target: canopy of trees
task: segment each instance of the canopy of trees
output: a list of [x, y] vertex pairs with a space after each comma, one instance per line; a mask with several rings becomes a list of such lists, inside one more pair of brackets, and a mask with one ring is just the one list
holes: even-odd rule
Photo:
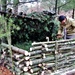
[[[29, 3], [38, 2], [36, 3], [40, 2], [42, 7], [46, 10], [48, 10], [55, 11], [53, 10], [58, 9], [59, 6], [62, 10], [67, 10], [65, 11], [72, 9], [74, 9], [75, 7], [75, 0], [5, 0], [0, 0], [0, 5], [2, 5], [2, 10], [5, 11], [6, 11], [7, 7], [7, 5], [13, 5], [13, 8], [17, 10], [19, 9], [15, 8], [16, 7], [20, 5], [25, 3]], [[56, 3], [56, 1], [57, 1], [57, 8], [55, 7]], [[25, 9], [24, 7], [23, 9]], [[22, 4], [20, 4], [20, 3], [21, 3]], [[26, 8], [27, 8], [27, 7], [26, 6]]]

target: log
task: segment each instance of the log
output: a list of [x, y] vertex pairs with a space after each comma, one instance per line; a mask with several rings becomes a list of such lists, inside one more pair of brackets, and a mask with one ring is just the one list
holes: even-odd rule
[[31, 46], [30, 51], [37, 50], [42, 48], [42, 46], [35, 46], [37, 47], [32, 47]]
[[14, 54], [14, 56], [13, 54], [14, 58], [19, 59], [24, 57], [24, 55], [22, 54]]
[[7, 57], [6, 60], [10, 63], [12, 63], [12, 59], [9, 57]]
[[69, 70], [65, 72], [62, 73], [62, 75], [75, 75], [75, 69], [70, 69], [72, 70]]
[[[47, 51], [43, 50], [44, 51], [39, 50], [30, 52], [30, 56], [37, 55], [42, 53], [46, 53], [55, 51], [55, 49], [47, 49]], [[57, 50], [59, 52], [60, 51], [64, 51], [68, 50], [75, 49], [75, 46], [68, 47], [64, 46], [66, 47], [62, 47]]]
[[57, 58], [59, 58], [59, 59], [64, 57], [69, 56], [71, 55], [72, 57], [75, 53], [74, 52], [72, 53], [71, 51], [63, 54], [59, 54], [58, 53]]
[[7, 67], [7, 68], [12, 70], [12, 67], [8, 64], [7, 63], [5, 67]]
[[30, 59], [33, 60], [40, 58], [41, 58], [41, 54], [39, 54], [37, 55], [31, 56]]
[[25, 66], [24, 62], [23, 64], [19, 64], [18, 67], [25, 72], [27, 72], [29, 69], [29, 67]]
[[29, 66], [31, 65], [28, 66], [29, 70], [34, 68], [39, 67], [39, 63], [38, 65], [33, 65]]
[[12, 59], [17, 59], [15, 60], [20, 61], [22, 59], [26, 60], [27, 61], [31, 58], [29, 56], [25, 57], [23, 56], [25, 55], [16, 55], [12, 57], [14, 58]]
[[14, 70], [16, 74], [17, 75], [23, 73], [23, 71], [17, 67], [15, 66]]
[[18, 67], [20, 68], [26, 66], [23, 64], [19, 64]]
[[23, 63], [25, 59], [21, 59], [20, 61], [16, 62], [15, 61], [15, 65], [17, 65], [18, 66], [22, 61]]
[[33, 68], [35, 69], [31, 69], [28, 71], [32, 74], [37, 72], [40, 71], [40, 68]]
[[[25, 50], [19, 48], [12, 45], [11, 46], [12, 51], [13, 51], [26, 55], [26, 56], [29, 55], [29, 52]], [[4, 43], [1, 43], [1, 45], [7, 48], [9, 47], [9, 45]]]
[[[55, 58], [53, 57], [47, 57], [49, 58], [39, 59], [35, 60], [30, 62], [30, 65], [36, 64], [43, 63], [47, 61], [52, 60], [51, 58]], [[57, 59], [63, 58], [64, 57], [70, 54], [71, 53], [67, 53], [65, 54], [60, 57], [60, 55], [57, 56]]]
[[74, 65], [72, 65], [66, 64], [68, 65], [64, 65], [58, 66], [58, 70], [63, 69], [65, 69], [67, 67], [68, 68], [72, 66]]
[[25, 62], [25, 63], [27, 67], [30, 66], [30, 61], [29, 61]]
[[29, 65], [34, 65], [46, 62], [51, 61], [52, 61], [56, 58], [52, 57], [48, 57], [48, 58], [41, 59], [37, 59], [33, 61], [31, 61], [30, 60]]
[[[30, 56], [42, 53], [43, 52], [44, 53], [48, 52], [55, 51], [55, 49], [47, 49], [47, 51], [43, 50], [44, 51], [39, 50], [30, 52]], [[75, 46], [65, 47], [67, 46], [63, 46], [59, 48], [58, 51], [65, 50], [75, 49]]]
[[32, 46], [40, 45], [45, 43], [46, 44], [54, 44], [56, 42], [54, 41], [47, 41], [49, 42], [45, 41], [47, 42], [34, 42], [33, 41]]
[[23, 71], [21, 71], [15, 74], [16, 75], [22, 75], [23, 73]]
[[28, 67], [23, 67], [23, 71], [25, 72], [28, 72], [29, 68], [28, 70]]
[[46, 66], [45, 67], [50, 70], [52, 70], [53, 67], [55, 67], [55, 63], [46, 63]]
[[41, 72], [47, 69], [45, 68], [42, 69], [41, 67], [39, 68], [38, 66], [37, 68], [33, 68], [28, 71], [31, 73], [31, 74]]
[[68, 71], [69, 72], [75, 68], [75, 67], [71, 66], [72, 67], [67, 67], [63, 69], [64, 68], [59, 69], [58, 72], [56, 71], [52, 73], [50, 74], [52, 75], [56, 75], [54, 74], [58, 75], [61, 74], [62, 75], [66, 75], [64, 73]]
[[74, 66], [75, 64], [70, 64], [72, 65], [68, 64], [66, 65], [62, 65], [58, 66], [58, 70], [68, 68]]
[[62, 45], [60, 46], [65, 45], [75, 45], [75, 41], [70, 41], [72, 42], [67, 42], [63, 43], [65, 42], [61, 43], [63, 42], [58, 43], [59, 46]]
[[[31, 51], [42, 49], [42, 45], [44, 44], [41, 44], [41, 46], [35, 46], [30, 48], [30, 52]], [[51, 48], [55, 46], [55, 44], [51, 44], [49, 45], [45, 44], [45, 48]]]
[[[63, 61], [59, 63], [58, 61], [57, 65], [58, 63], [58, 67], [64, 67], [68, 66], [67, 67], [75, 65], [74, 63], [75, 59], [68, 59], [70, 60]], [[62, 65], [63, 65], [64, 66], [62, 66]]]
[[[33, 75], [28, 72], [24, 72], [23, 75]], [[33, 74], [36, 75], [38, 74]]]
[[[72, 42], [65, 42], [61, 43], [63, 42], [58, 43], [59, 47], [61, 45], [70, 45], [75, 44], [75, 41], [70, 41]], [[42, 44], [38, 44], [41, 46], [35, 46], [30, 48], [30, 51], [41, 49], [43, 47], [41, 45], [43, 45], [43, 42]], [[49, 43], [47, 44], [46, 45], [47, 48], [55, 47], [55, 44], [51, 44]], [[56, 40], [56, 42], [57, 42], [57, 41]]]
[[[61, 46], [59, 47], [60, 48], [60, 47], [67, 47], [67, 46], [70, 46], [71, 44], [75, 44], [75, 42], [72, 42], [72, 43], [60, 43], [60, 44], [58, 43], [58, 46]], [[55, 48], [55, 46], [54, 45], [51, 46], [51, 45], [46, 45], [47, 47], [45, 47], [46, 52], [48, 49], [51, 49], [53, 47]], [[33, 47], [33, 49], [31, 48], [32, 50], [36, 49]], [[37, 50], [39, 50], [39, 48], [37, 47], [38, 49]], [[65, 45], [65, 46], [62, 46], [62, 45]], [[46, 48], [49, 48], [46, 50]], [[72, 45], [74, 47], [74, 45]], [[68, 45], [66, 46], [66, 45]], [[42, 50], [42, 48], [41, 49]]]
[[65, 47], [67, 46], [59, 48], [59, 50], [64, 50], [75, 49], [75, 46]]
[[55, 49], [47, 49], [47, 51], [45, 50], [38, 50], [30, 52], [30, 55], [28, 56], [32, 56], [37, 55], [43, 53], [47, 53], [55, 51]]
[[25, 59], [27, 62], [30, 58], [31, 57], [25, 57]]
[[53, 41], [43, 42], [34, 42], [33, 41], [32, 46], [34, 45], [34, 46], [42, 44], [46, 43], [44, 44], [52, 44], [56, 42], [60, 43], [61, 42], [68, 42], [75, 41], [75, 39], [65, 39], [67, 40], [62, 39], [62, 40]]
[[42, 53], [42, 51], [41, 50], [37, 50], [37, 51], [30, 52], [30, 55], [28, 56], [36, 55]]

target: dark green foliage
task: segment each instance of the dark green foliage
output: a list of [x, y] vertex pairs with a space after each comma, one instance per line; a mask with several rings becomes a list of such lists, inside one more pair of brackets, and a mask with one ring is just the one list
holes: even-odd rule
[[32, 43], [33, 42], [29, 41], [27, 42], [17, 43], [13, 45], [15, 46], [22, 49], [29, 51], [30, 48]]
[[32, 13], [28, 15], [25, 17], [18, 16], [14, 18], [12, 19], [14, 19], [14, 23], [15, 25], [20, 27], [20, 30], [14, 29], [13, 33], [12, 34], [12, 42], [14, 43], [18, 42], [33, 41], [46, 41], [46, 39], [47, 35], [50, 39], [51, 40], [55, 40], [56, 38], [57, 31], [58, 27], [57, 22], [55, 22], [54, 18], [54, 14], [53, 14], [49, 12], [44, 12], [38, 13], [40, 12], [35, 12], [33, 13]]

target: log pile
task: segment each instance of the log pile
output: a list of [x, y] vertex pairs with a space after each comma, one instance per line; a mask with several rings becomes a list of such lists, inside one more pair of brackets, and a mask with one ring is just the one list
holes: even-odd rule
[[[45, 71], [43, 70], [47, 70], [46, 69], [51, 71], [51, 72], [64, 69], [67, 68], [69, 68], [73, 66], [74, 64], [75, 66], [75, 61], [74, 63], [75, 59], [74, 60], [75, 56], [75, 40], [73, 39], [68, 39], [70, 40], [65, 40], [53, 41], [49, 42], [51, 41], [45, 42], [36, 42], [32, 43], [32, 47], [30, 49], [30, 53], [34, 53], [35, 54], [31, 56], [33, 56], [40, 55], [40, 59], [38, 56], [38, 59], [36, 58], [29, 59], [32, 60], [32, 66], [36, 65], [40, 65], [40, 70]], [[35, 72], [34, 68], [35, 70], [35, 66], [32, 70], [33, 73], [35, 73]], [[39, 70], [38, 68], [37, 73]]]
[[75, 66], [75, 41], [74, 39], [71, 39], [67, 40], [63, 40], [55, 41], [39, 42], [34, 42], [32, 43], [32, 47], [31, 47], [29, 52], [25, 50], [21, 49], [11, 45], [12, 53], [12, 57], [13, 61], [14, 69], [12, 70], [12, 61], [10, 55], [10, 50], [8, 50], [9, 45], [4, 43], [0, 44], [4, 47], [1, 51], [2, 51], [1, 59], [2, 58], [6, 61], [5, 65], [6, 63], [6, 67], [15, 73], [17, 75], [21, 75], [25, 73], [29, 73], [30, 75], [35, 74], [35, 75], [44, 73], [45, 71], [49, 71], [49, 73], [52, 73], [58, 70], [62, 70], [63, 68], [63, 70], [67, 69], [71, 67], [74, 67], [75, 69], [74, 64]]
[[12, 53], [12, 60], [11, 57], [9, 47], [9, 45], [4, 43], [0, 44], [3, 46], [1, 52], [1, 59], [4, 59], [5, 64], [4, 65], [9, 69], [11, 69], [9, 70], [15, 73], [15, 75], [21, 75], [25, 72], [27, 72], [28, 68], [25, 66], [27, 66], [26, 62], [29, 60], [27, 60], [28, 58], [29, 52], [25, 50], [21, 49], [11, 45]]

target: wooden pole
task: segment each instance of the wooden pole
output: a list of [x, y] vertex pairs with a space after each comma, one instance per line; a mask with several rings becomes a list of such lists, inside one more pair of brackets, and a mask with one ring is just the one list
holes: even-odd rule
[[57, 15], [57, 4], [58, 0], [55, 0], [55, 12]]
[[74, 20], [74, 10], [73, 8], [72, 17]]
[[[16, 52], [26, 55], [26, 56], [29, 55], [29, 52], [25, 50], [19, 48], [11, 45], [11, 49]], [[4, 43], [1, 44], [1, 45], [7, 48], [9, 47], [9, 45]]]

